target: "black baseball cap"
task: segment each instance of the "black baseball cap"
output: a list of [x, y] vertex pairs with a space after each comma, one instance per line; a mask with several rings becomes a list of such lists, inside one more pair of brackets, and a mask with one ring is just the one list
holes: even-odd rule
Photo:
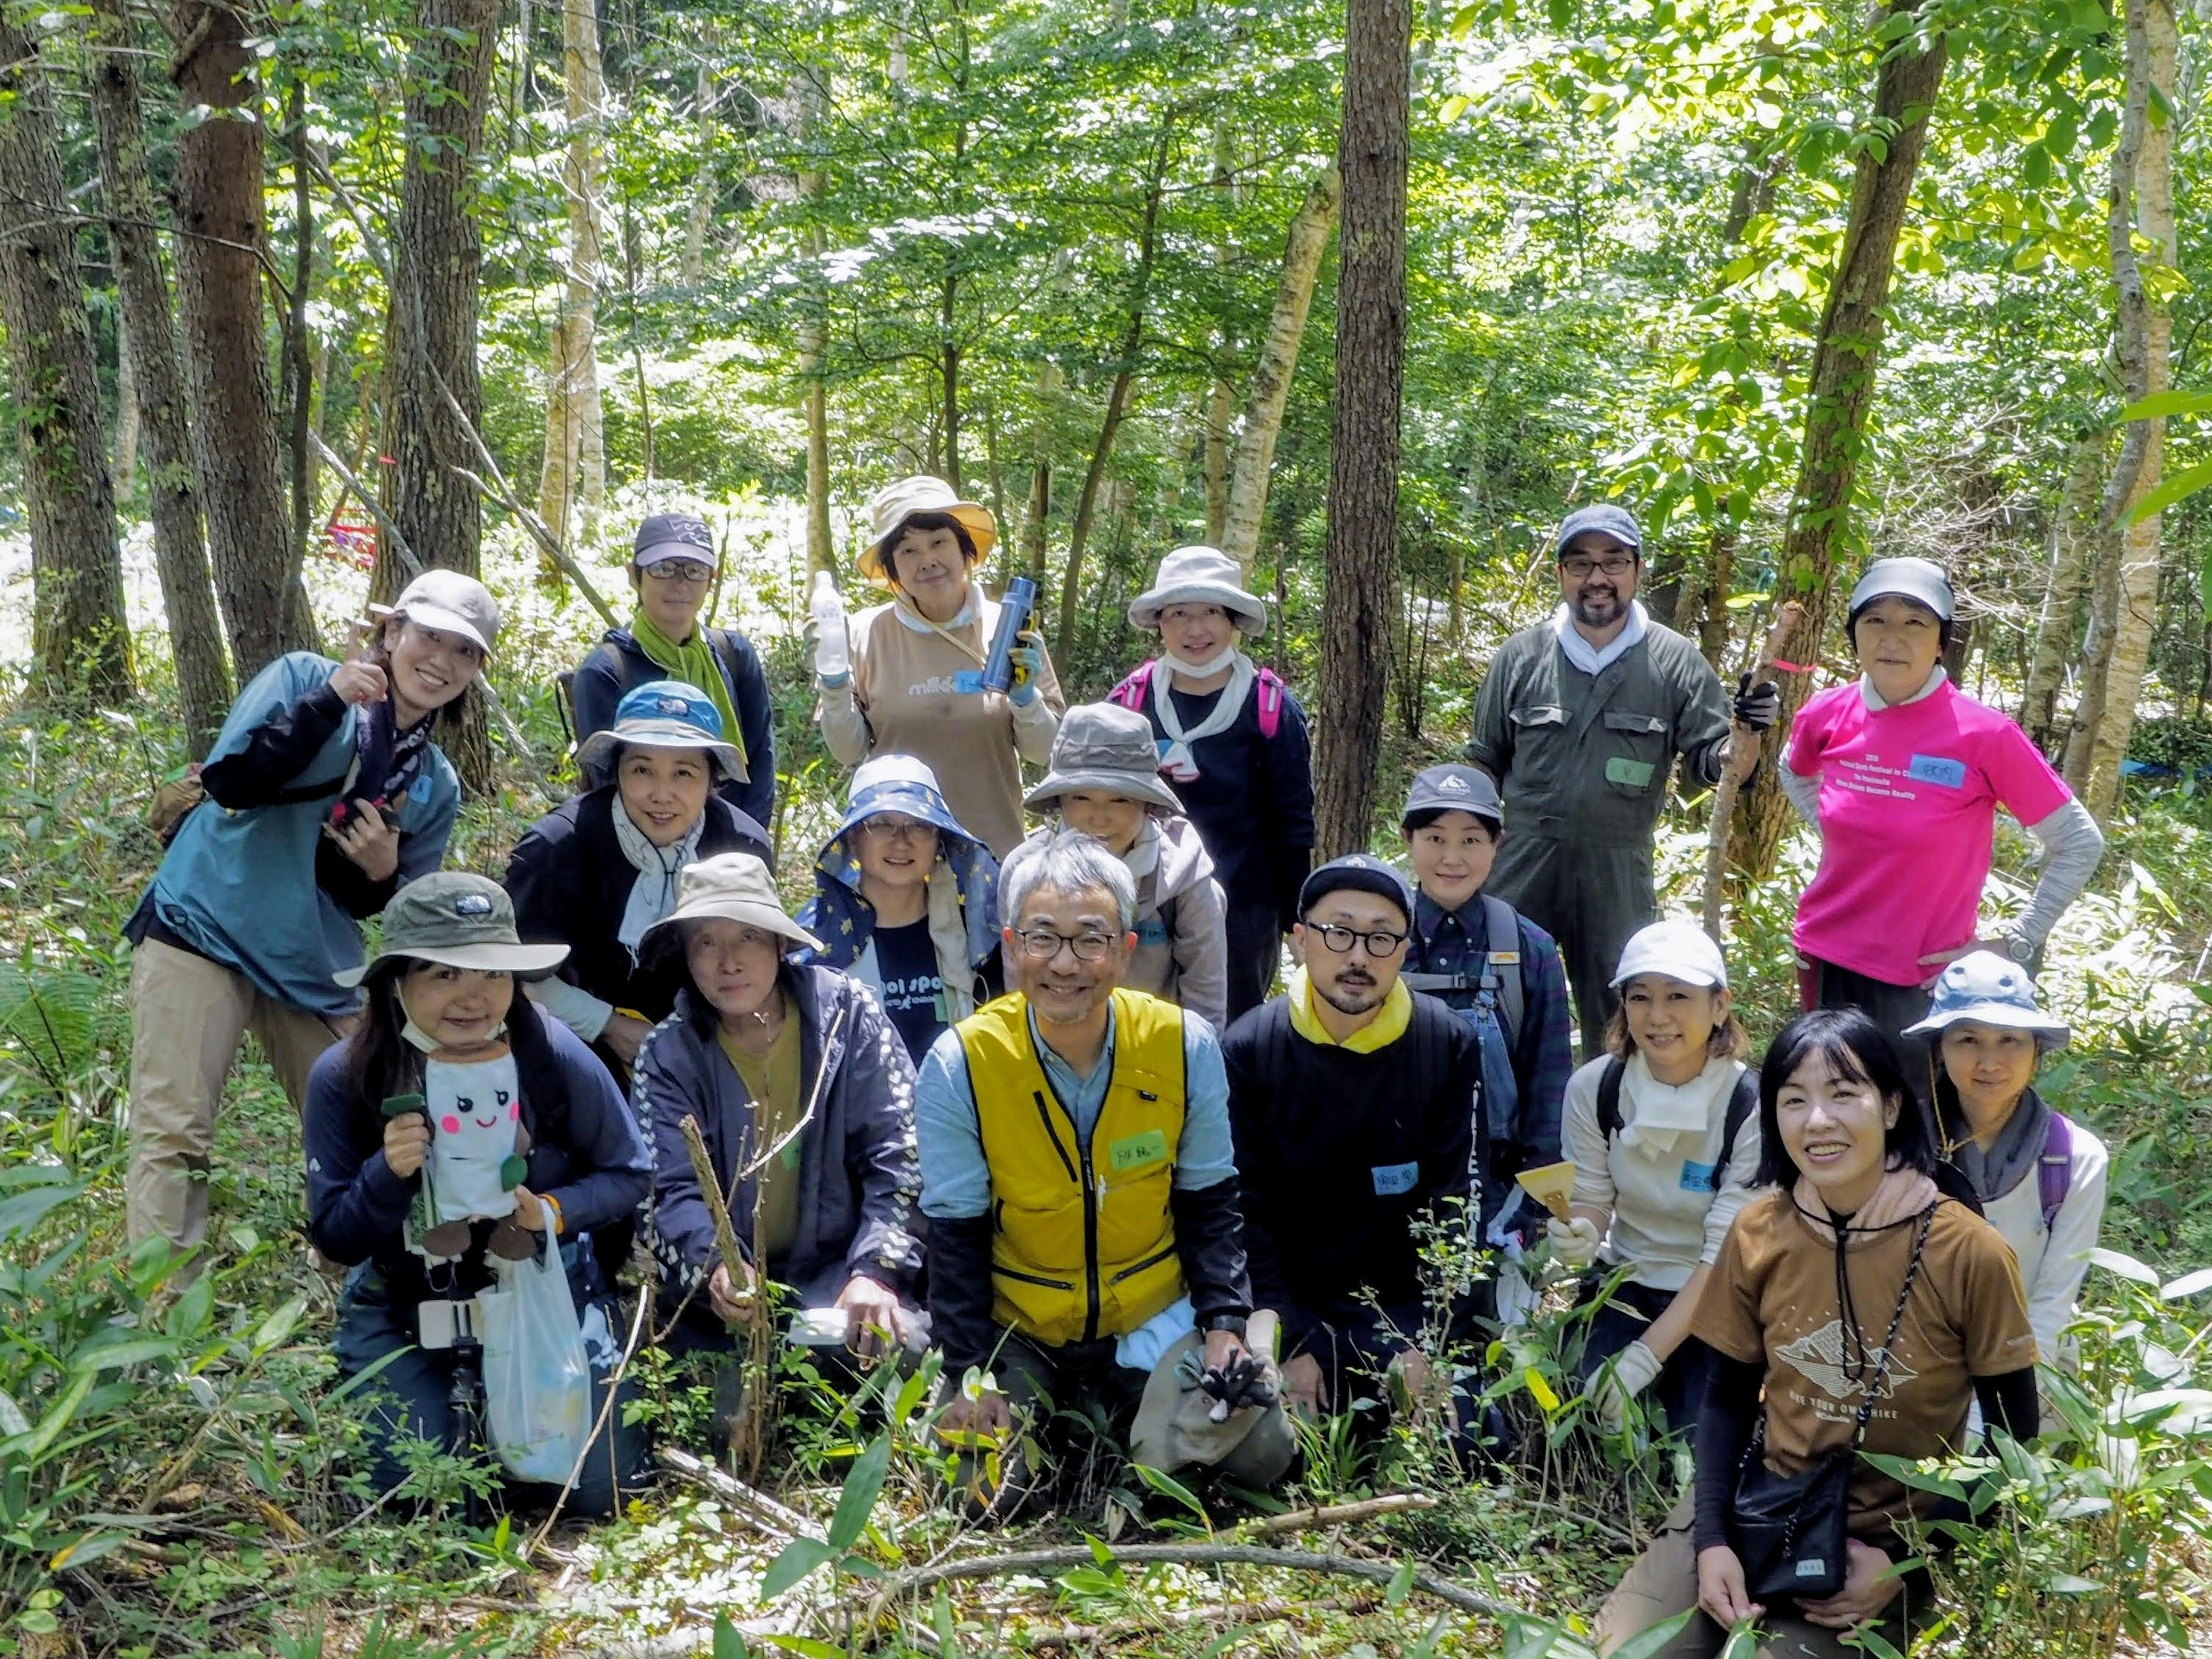
[[1348, 890], [1365, 891], [1381, 896], [1398, 907], [1410, 923], [1414, 912], [1412, 890], [1405, 878], [1392, 866], [1366, 854], [1351, 854], [1329, 861], [1315, 869], [1303, 883], [1298, 899], [1297, 912], [1302, 920], [1322, 899], [1332, 893]]

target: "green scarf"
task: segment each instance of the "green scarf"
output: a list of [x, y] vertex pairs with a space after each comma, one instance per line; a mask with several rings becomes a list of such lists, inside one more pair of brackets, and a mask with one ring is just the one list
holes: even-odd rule
[[721, 720], [723, 738], [736, 747], [741, 761], [749, 763], [742, 734], [731, 700], [727, 681], [703, 626], [695, 626], [689, 640], [680, 645], [670, 640], [640, 609], [629, 625], [632, 637], [651, 662], [672, 677], [704, 690]]

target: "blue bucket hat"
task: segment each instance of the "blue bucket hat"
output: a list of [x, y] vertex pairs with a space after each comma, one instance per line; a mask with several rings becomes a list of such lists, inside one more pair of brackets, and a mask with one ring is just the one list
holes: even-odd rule
[[872, 817], [894, 812], [928, 823], [944, 834], [966, 840], [975, 839], [951, 813], [933, 770], [924, 763], [910, 756], [893, 754], [873, 758], [855, 769], [849, 792], [847, 810], [836, 833], [841, 837]]
[[1978, 950], [1948, 964], [1937, 981], [1929, 1015], [1906, 1030], [1906, 1034], [1939, 1034], [1952, 1024], [1966, 1022], [2027, 1030], [2033, 1034], [2040, 1050], [2065, 1047], [2070, 1040], [2070, 1027], [2038, 1007], [2036, 983], [2021, 965], [1996, 952]]
[[971, 966], [980, 966], [998, 945], [997, 862], [988, 847], [965, 830], [950, 811], [932, 769], [912, 756], [892, 754], [872, 758], [854, 770], [845, 816], [820, 850], [815, 866], [816, 896], [800, 913], [799, 921], [827, 942], [819, 958], [830, 966], [843, 969], [859, 957], [873, 930], [873, 914], [860, 894], [861, 866], [853, 836], [860, 824], [880, 814], [895, 813], [932, 825], [939, 834], [939, 856], [957, 887]]
[[710, 754], [724, 778], [743, 781], [746, 773], [736, 746], [724, 740], [720, 716], [705, 691], [693, 684], [671, 678], [645, 682], [625, 694], [617, 705], [614, 726], [592, 735], [579, 745], [576, 757], [580, 769], [590, 775], [603, 764], [611, 766], [621, 747], [704, 750]]

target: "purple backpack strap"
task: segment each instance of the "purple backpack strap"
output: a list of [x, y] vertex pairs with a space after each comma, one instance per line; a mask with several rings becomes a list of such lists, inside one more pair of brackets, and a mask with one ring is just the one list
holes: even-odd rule
[[1145, 714], [1156, 659], [1146, 659], [1134, 669], [1109, 691], [1106, 701], [1134, 712]]
[[1264, 740], [1273, 740], [1278, 734], [1286, 690], [1284, 684], [1271, 668], [1262, 665], [1258, 672], [1256, 688], [1259, 729]]
[[2073, 1139], [2070, 1121], [2062, 1114], [2053, 1111], [2048, 1118], [2043, 1150], [2038, 1164], [2038, 1186], [2045, 1232], [2050, 1233], [2069, 1192]]

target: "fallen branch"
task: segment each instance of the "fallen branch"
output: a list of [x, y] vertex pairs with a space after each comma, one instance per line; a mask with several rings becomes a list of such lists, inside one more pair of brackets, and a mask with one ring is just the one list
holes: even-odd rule
[[762, 1492], [698, 1457], [675, 1447], [662, 1447], [657, 1453], [658, 1461], [684, 1479], [698, 1485], [738, 1511], [744, 1518], [758, 1529], [784, 1541], [799, 1537], [826, 1542], [826, 1535], [820, 1526]]
[[1369, 1520], [1380, 1516], [1434, 1508], [1438, 1500], [1432, 1495], [1419, 1493], [1395, 1493], [1341, 1504], [1317, 1506], [1255, 1520], [1234, 1529], [1240, 1538], [1275, 1537]]
[[[1398, 1562], [1251, 1545], [1178, 1542], [1122, 1546], [1110, 1551], [1116, 1564], [1168, 1563], [1188, 1565], [1250, 1565], [1349, 1577], [1388, 1585], [1403, 1570]], [[944, 1581], [1022, 1574], [1045, 1577], [1097, 1563], [1088, 1544], [1022, 1553], [975, 1557], [938, 1564], [889, 1577], [875, 1601], [877, 1612], [901, 1595]], [[1425, 1569], [1414, 1570], [1409, 1586], [1462, 1611], [1498, 1620], [1535, 1617], [1526, 1609], [1492, 1599], [1448, 1581]]]
[[[1030, 1650], [1087, 1648], [1127, 1641], [1191, 1625], [1219, 1623], [1223, 1635], [1282, 1620], [1328, 1613], [1359, 1615], [1373, 1612], [1378, 1602], [1375, 1597], [1363, 1595], [1349, 1602], [1327, 1598], [1310, 1600], [1267, 1598], [1239, 1605], [1221, 1604], [1164, 1612], [1143, 1621], [1091, 1626], [1025, 1626], [1018, 1632], [1023, 1644]], [[1228, 1644], [1222, 1640], [1214, 1645], [1225, 1652]]]

